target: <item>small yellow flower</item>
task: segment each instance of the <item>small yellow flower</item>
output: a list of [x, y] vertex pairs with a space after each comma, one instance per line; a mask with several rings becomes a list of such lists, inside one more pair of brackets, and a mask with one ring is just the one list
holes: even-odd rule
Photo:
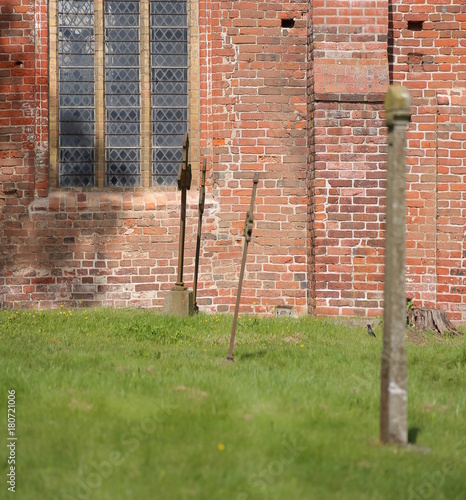
[[85, 316], [85, 320], [89, 319], [87, 318], [89, 317]]
[[225, 450], [225, 445], [223, 443], [219, 443], [218, 445], [218, 449], [221, 453], [222, 452]]
[[301, 344], [300, 347], [303, 348], [304, 346], [304, 344]]

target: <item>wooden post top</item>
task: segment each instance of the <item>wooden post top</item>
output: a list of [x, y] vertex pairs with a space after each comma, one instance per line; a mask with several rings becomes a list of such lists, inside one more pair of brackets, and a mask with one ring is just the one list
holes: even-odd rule
[[409, 121], [411, 116], [410, 109], [410, 96], [408, 90], [404, 87], [395, 85], [391, 85], [387, 93], [384, 103], [386, 114], [386, 122], [388, 126], [392, 126], [397, 121]]

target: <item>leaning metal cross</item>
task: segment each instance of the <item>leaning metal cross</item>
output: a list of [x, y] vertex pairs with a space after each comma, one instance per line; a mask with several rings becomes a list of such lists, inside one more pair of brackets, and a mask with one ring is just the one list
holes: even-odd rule
[[187, 132], [184, 137], [183, 146], [183, 160], [177, 177], [178, 189], [181, 190], [181, 209], [180, 222], [179, 245], [178, 270], [177, 281], [173, 289], [174, 290], [184, 290], [188, 289], [184, 286], [183, 277], [184, 246], [185, 238], [186, 212], [186, 191], [190, 189], [192, 176], [191, 169], [191, 165], [188, 161], [189, 153], [189, 140]]
[[247, 212], [244, 228], [244, 242], [243, 253], [240, 272], [237, 294], [236, 302], [231, 335], [229, 351], [225, 362], [234, 362], [234, 357], [233, 353], [235, 338], [237, 321], [238, 317], [241, 293], [248, 247], [248, 245], [251, 240], [254, 219], [253, 212], [255, 200], [257, 186], [259, 179], [259, 174], [255, 173], [253, 181], [253, 188], [249, 212]]

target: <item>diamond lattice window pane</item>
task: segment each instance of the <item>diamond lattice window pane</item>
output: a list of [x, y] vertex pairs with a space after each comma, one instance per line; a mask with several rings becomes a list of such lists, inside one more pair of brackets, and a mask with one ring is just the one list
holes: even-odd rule
[[107, 94], [105, 100], [107, 108], [108, 107], [120, 106], [131, 107], [139, 105], [139, 96], [135, 95], [115, 95]]
[[60, 174], [60, 187], [94, 187], [94, 175], [90, 176], [83, 175], [73, 176], [68, 176]]
[[76, 27], [72, 28], [66, 28], [60, 29], [59, 34], [59, 41], [80, 42], [84, 42], [91, 43], [94, 39], [94, 32], [93, 28], [79, 28]]
[[80, 82], [72, 81], [74, 82], [61, 81], [60, 86], [61, 94], [83, 95], [87, 94], [93, 96], [94, 88], [93, 82]]
[[187, 15], [182, 15], [171, 14], [169, 15], [155, 15], [151, 16], [151, 23], [152, 27], [156, 28], [175, 27], [187, 27]]
[[60, 122], [64, 122], [68, 121], [75, 122], [87, 122], [85, 121], [94, 122], [94, 109], [86, 108], [88, 109], [74, 108], [61, 108], [59, 114]]
[[108, 173], [111, 174], [130, 175], [139, 174], [140, 164], [136, 162], [132, 163], [128, 162], [122, 163], [113, 162], [108, 164]]
[[69, 67], [89, 67], [93, 65], [94, 59], [93, 55], [68, 54], [59, 54], [59, 65]]
[[140, 122], [133, 123], [129, 122], [112, 122], [107, 128], [107, 134], [112, 135], [140, 135]]
[[94, 10], [94, 2], [92, 1], [83, 0], [79, 1], [75, 0], [59, 0], [58, 5], [58, 12], [61, 13], [78, 15], [93, 14]]
[[92, 91], [93, 93], [94, 72], [94, 68], [81, 68], [77, 69], [69, 68], [59, 68], [59, 78], [61, 82], [88, 82], [92, 83]]
[[106, 174], [107, 185], [127, 187], [128, 186], [138, 186], [140, 183], [140, 162], [109, 162], [107, 165], [107, 176]]
[[151, 14], [167, 15], [180, 14], [187, 14], [187, 1], [151, 1]]
[[[71, 160], [60, 165], [60, 187], [92, 187], [94, 184], [94, 162], [77, 162]], [[90, 156], [93, 150], [87, 149], [89, 150], [83, 150], [82, 156]]]
[[115, 1], [105, 1], [105, 31], [106, 41], [105, 45], [106, 83], [106, 137], [105, 141], [106, 153], [106, 181], [108, 186], [136, 186], [140, 184], [140, 165], [130, 161], [135, 159], [140, 160], [141, 133], [140, 58], [139, 2]]
[[60, 124], [60, 132], [61, 136], [70, 135], [78, 137], [85, 136], [92, 136], [94, 133], [94, 122], [74, 122], [68, 121], [70, 122], [64, 122]]
[[76, 54], [94, 54], [94, 43], [92, 42], [71, 41], [59, 41], [59, 53]]
[[154, 122], [153, 125], [153, 131], [154, 135], [158, 136], [167, 135], [180, 135], [185, 133], [187, 127], [185, 122]]
[[115, 107], [113, 108], [108, 108], [106, 112], [107, 119], [107, 123], [118, 122], [129, 122], [127, 123], [135, 122], [140, 123], [140, 110], [136, 108], [125, 108]]
[[84, 106], [88, 107], [90, 106], [94, 106], [94, 95], [61, 95], [60, 97], [59, 104], [61, 107], [66, 106]]
[[159, 135], [154, 137], [153, 144], [154, 147], [159, 147], [164, 148], [162, 147], [175, 148], [182, 148], [184, 133], [179, 135]]
[[127, 148], [131, 148], [140, 147], [140, 135], [113, 135], [107, 134], [105, 139], [106, 147]]
[[68, 148], [60, 151], [60, 160], [65, 163], [67, 163], [94, 162], [95, 156], [94, 149], [87, 149], [83, 148], [79, 149]]
[[153, 148], [152, 161], [152, 168], [153, 184], [163, 186], [172, 185], [176, 182], [176, 178], [182, 158], [182, 147], [184, 135], [187, 130], [188, 108], [188, 95], [187, 74], [188, 58], [187, 1], [172, 2], [168, 1], [151, 1], [151, 48], [152, 92], [152, 144]]
[[85, 15], [81, 14], [77, 15], [71, 14], [60, 14], [59, 17], [61, 26], [65, 27], [76, 27], [89, 26], [93, 20], [93, 15]]
[[174, 162], [179, 165], [182, 161], [183, 157], [183, 153], [182, 149], [178, 148], [176, 149], [153, 149], [152, 154], [152, 160], [160, 162]]
[[[122, 16], [125, 20], [132, 20], [131, 14], [139, 14], [139, 1], [105, 1], [105, 13], [107, 14], [106, 18], [112, 18], [110, 17], [124, 14]], [[134, 23], [138, 22], [138, 18], [137, 20], [132, 22]], [[134, 25], [133, 23], [129, 25]], [[122, 22], [128, 22], [124, 21]]]
[[59, 140], [59, 148], [66, 148], [89, 147], [94, 147], [94, 135], [72, 134], [74, 135], [60, 135]]
[[174, 108], [187, 107], [187, 95], [159, 95], [153, 94], [153, 104], [156, 109], [164, 107]]
[[174, 109], [172, 108], [168, 109], [160, 108], [153, 111], [153, 121], [156, 122], [172, 121], [176, 122], [181, 121], [187, 121], [188, 115], [188, 109]]
[[187, 54], [188, 50], [187, 42], [165, 42], [161, 41], [161, 42], [152, 43], [152, 52], [159, 55], [168, 55]]
[[130, 81], [120, 80], [118, 81], [107, 81], [106, 86], [106, 94], [111, 95], [113, 94], [118, 96], [121, 95], [136, 95], [140, 92], [139, 81]]
[[104, 31], [106, 31], [106, 40], [108, 43], [119, 42], [124, 42], [139, 41], [139, 29], [119, 28], [108, 28]]
[[117, 55], [106, 55], [106, 65], [108, 68], [131, 67], [139, 67], [139, 55], [135, 54], [119, 54]]
[[158, 55], [152, 55], [151, 61], [152, 67], [157, 68], [187, 68], [187, 54], [173, 55], [160, 54]]
[[187, 91], [188, 87], [187, 82], [159, 82], [153, 84], [153, 94], [167, 94], [171, 95], [175, 94], [182, 95], [187, 95]]
[[62, 173], [65, 175], [92, 175], [94, 170], [94, 165], [90, 162], [79, 162], [75, 163], [71, 161], [62, 167]]
[[158, 42], [162, 41], [163, 42], [177, 41], [179, 42], [183, 41], [187, 41], [187, 28], [173, 28], [161, 29], [155, 28], [151, 30], [152, 34], [151, 39]]
[[123, 81], [128, 82], [132, 82], [139, 81], [139, 68], [116, 68], [114, 69], [106, 69], [106, 81], [111, 84], [113, 82], [121, 82]]
[[107, 54], [133, 54], [137, 55], [139, 48], [139, 41], [129, 41], [124, 43], [118, 42], [107, 43], [105, 48]]
[[186, 68], [159, 68], [152, 70], [152, 79], [154, 82], [163, 81], [188, 81], [188, 72]]
[[59, 45], [58, 50], [59, 76], [59, 184], [63, 187], [88, 187], [94, 185], [94, 151], [95, 141], [94, 108], [95, 104], [94, 95], [94, 6], [92, 1], [77, 1], [65, 0], [58, 3], [58, 33]]

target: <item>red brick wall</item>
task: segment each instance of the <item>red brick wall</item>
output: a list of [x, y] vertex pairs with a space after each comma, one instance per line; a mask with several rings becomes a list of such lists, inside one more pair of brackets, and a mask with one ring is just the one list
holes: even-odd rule
[[313, 29], [314, 33], [313, 60], [314, 97], [312, 171], [312, 219], [311, 233], [313, 240], [313, 284], [315, 299], [312, 309], [316, 314], [345, 315], [370, 315], [381, 314], [383, 306], [383, 266], [385, 195], [386, 132], [382, 115], [383, 101], [388, 84], [387, 38], [388, 30], [388, 2], [377, 0], [350, 2], [338, 0], [315, 0], [313, 4]]
[[[291, 305], [298, 312], [305, 312], [307, 307], [307, 214], [306, 174], [307, 154], [307, 46], [308, 4], [299, 2], [286, 4], [264, 0], [238, 2], [228, 1], [208, 2], [210, 19], [200, 40], [208, 38], [208, 43], [201, 47], [207, 54], [206, 67], [212, 69], [204, 91], [210, 102], [201, 118], [205, 141], [204, 145], [212, 167], [208, 194], [219, 203], [216, 228], [210, 228], [206, 251], [210, 257], [205, 267], [210, 270], [211, 281], [219, 288], [218, 311], [231, 310], [236, 290], [238, 265], [242, 249], [242, 230], [251, 192], [253, 173], [259, 171], [260, 175], [256, 204], [253, 243], [250, 248], [242, 302], [250, 311], [263, 312], [277, 305]], [[283, 18], [294, 19], [294, 28], [281, 28]]]
[[412, 116], [408, 138], [408, 207], [407, 286], [409, 295], [419, 304], [440, 307], [447, 310], [451, 319], [466, 322], [465, 264], [466, 208], [465, 182], [466, 178], [465, 149], [466, 49], [464, 31], [466, 27], [466, 4], [462, 1], [446, 0], [441, 2], [434, 0], [420, 2], [392, 1], [391, 18], [391, 50], [393, 54], [391, 69], [393, 81], [404, 85], [409, 89], [412, 100]]
[[[296, 2], [198, 0], [199, 88], [190, 89], [200, 97], [200, 152], [208, 159], [207, 193], [199, 284], [199, 304], [204, 311], [233, 311], [243, 242], [242, 230], [250, 199], [253, 172], [260, 172], [253, 236], [248, 257], [242, 304], [245, 311], [265, 313], [278, 305], [291, 305], [297, 313], [379, 315], [383, 307], [383, 277], [386, 141], [383, 101], [389, 82], [405, 84], [413, 97], [408, 149], [408, 229], [407, 270], [408, 292], [419, 305], [444, 307], [455, 321], [466, 322], [465, 265], [465, 50], [466, 6], [462, 0], [357, 0], [319, 0]], [[0, 301], [52, 307], [60, 304], [159, 307], [176, 279], [179, 193], [153, 190], [117, 191], [48, 191], [48, 81], [47, 0], [9, 0], [0, 6]], [[185, 280], [192, 287], [198, 193], [195, 184], [189, 194]]]
[[[258, 170], [261, 174], [256, 201], [255, 222], [243, 289], [243, 309], [259, 313], [270, 311], [276, 305], [290, 305], [299, 313], [307, 312], [307, 204], [306, 183], [307, 159], [307, 3], [282, 4], [263, 1], [245, 2], [201, 2], [199, 7], [200, 89], [192, 88], [192, 92], [200, 91], [201, 117], [201, 150], [208, 160], [207, 194], [198, 296], [202, 311], [231, 311], [234, 305], [243, 242], [242, 230], [251, 192], [253, 173]], [[161, 307], [166, 292], [176, 281], [179, 193], [150, 190], [129, 192], [107, 191], [49, 191], [47, 163], [47, 2], [12, 0], [2, 9], [1, 30], [9, 30], [12, 22], [19, 22], [26, 38], [16, 41], [8, 31], [2, 31], [2, 68], [2, 83], [7, 105], [2, 116], [8, 126], [2, 134], [1, 153], [11, 155], [10, 164], [2, 164], [2, 212], [0, 263], [0, 282], [2, 303], [23, 301], [23, 305], [49, 307], [61, 304]], [[197, 192], [194, 185], [189, 197], [184, 281], [192, 287], [195, 232], [197, 228]], [[281, 28], [281, 18], [295, 18], [295, 28]], [[15, 62], [20, 56], [25, 65], [16, 69]], [[23, 94], [15, 89], [23, 82]]]
[[8, 262], [34, 262], [29, 250], [34, 225], [29, 216], [29, 208], [36, 194], [43, 190], [46, 172], [47, 138], [47, 28], [45, 3], [18, 0], [5, 2], [0, 5], [0, 181], [0, 280], [1, 302], [7, 302], [19, 296], [28, 301], [33, 288], [28, 278], [24, 279], [22, 275], [28, 272], [23, 269], [13, 272], [8, 266]]

